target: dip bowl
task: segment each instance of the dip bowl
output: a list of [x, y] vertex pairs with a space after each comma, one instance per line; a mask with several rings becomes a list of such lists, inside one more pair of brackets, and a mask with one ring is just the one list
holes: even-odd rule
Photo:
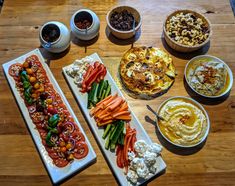
[[[208, 98], [219, 98], [228, 94], [232, 87], [233, 83], [233, 75], [231, 70], [227, 64], [225, 62], [218, 58], [210, 55], [201, 55], [193, 58], [186, 64], [184, 72], [185, 79], [187, 83], [188, 86], [197, 94], [203, 97]], [[204, 62], [207, 62], [207, 60], [210, 61], [223, 64], [227, 72], [226, 82], [223, 89], [222, 90], [218, 95], [209, 96], [199, 92], [200, 91], [195, 90], [195, 88], [191, 85], [190, 80], [190, 74], [193, 73], [193, 67], [195, 67], [199, 65]]]
[[48, 51], [54, 53], [59, 53], [64, 51], [69, 47], [70, 43], [70, 32], [66, 26], [62, 23], [57, 21], [52, 21], [45, 23], [41, 28], [39, 34], [39, 38], [42, 46]]
[[[75, 37], [82, 40], [90, 40], [94, 38], [98, 35], [100, 27], [100, 21], [97, 15], [92, 11], [88, 9], [81, 9], [76, 12], [75, 12], [71, 18], [70, 23], [71, 30]], [[87, 26], [83, 24], [87, 23], [88, 22]]]
[[[157, 113], [159, 116], [156, 120], [158, 130], [164, 139], [173, 145], [182, 148], [190, 148], [198, 146], [203, 143], [206, 139], [209, 133], [210, 126], [210, 122], [209, 117], [206, 111], [201, 104], [191, 98], [186, 97], [182, 96], [174, 96], [164, 101], [159, 107], [157, 111]], [[182, 100], [182, 103], [186, 103], [187, 104], [192, 105], [198, 110], [197, 114], [202, 114], [198, 116], [201, 120], [202, 117], [206, 123], [202, 128], [202, 134], [199, 139], [194, 142], [190, 143], [192, 144], [186, 144], [186, 142], [182, 143], [173, 142], [173, 140], [169, 139], [170, 138], [166, 136], [161, 128], [160, 120], [162, 120], [165, 122], [170, 122], [160, 113], [165, 111], [164, 110], [162, 111], [165, 105], [171, 101], [176, 101], [178, 100]], [[173, 132], [175, 131], [178, 136], [179, 134], [179, 138], [183, 135], [184, 131], [182, 132], [177, 133], [176, 130], [182, 127], [182, 130], [187, 128], [188, 126], [190, 129], [185, 133], [194, 131], [196, 130], [192, 128], [193, 126], [189, 127], [189, 123], [190, 122], [194, 121], [194, 123], [198, 123], [195, 121], [196, 117], [195, 115], [190, 116], [192, 117], [186, 118], [184, 126], [181, 122], [178, 126], [179, 127], [172, 128]], [[173, 105], [171, 109], [171, 111], [175, 109], [177, 113], [175, 115], [173, 111], [173, 116], [169, 117], [172, 119], [173, 117], [173, 119], [178, 117], [177, 114], [183, 114], [189, 110], [190, 106], [188, 106], [182, 107], [184, 111], [182, 113], [178, 113], [180, 112], [179, 110], [180, 108]], [[187, 124], [187, 118], [190, 121]], [[203, 117], [201, 116], [204, 115]], [[172, 121], [171, 124], [173, 123]]]

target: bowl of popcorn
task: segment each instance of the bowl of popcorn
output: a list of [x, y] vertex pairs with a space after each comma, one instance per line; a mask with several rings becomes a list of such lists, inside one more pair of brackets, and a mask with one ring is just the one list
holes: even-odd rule
[[177, 10], [169, 15], [166, 20], [163, 26], [163, 30], [164, 36], [165, 39], [167, 44], [173, 49], [180, 52], [191, 52], [199, 49], [206, 45], [209, 41], [212, 34], [211, 25], [209, 21], [206, 17], [201, 14], [191, 10]]

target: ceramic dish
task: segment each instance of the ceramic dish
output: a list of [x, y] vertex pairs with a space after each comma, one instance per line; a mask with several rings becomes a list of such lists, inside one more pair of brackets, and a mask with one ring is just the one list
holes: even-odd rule
[[[127, 178], [126, 180], [126, 175], [124, 174], [123, 169], [121, 169], [117, 166], [115, 153], [105, 149], [105, 141], [102, 137], [103, 133], [103, 130], [98, 127], [94, 118], [91, 118], [89, 114], [89, 110], [87, 108], [87, 101], [88, 95], [86, 94], [81, 93], [79, 89], [75, 83], [74, 84], [74, 79], [68, 75], [67, 76], [66, 69], [70, 67], [72, 65], [70, 65], [63, 68], [63, 73], [79, 105], [82, 110], [89, 125], [106, 159], [110, 166], [120, 185], [128, 185]], [[134, 114], [130, 109], [132, 119], [130, 125], [136, 129], [137, 133], [137, 140], [142, 139], [146, 141], [146, 143], [151, 144], [152, 142], [149, 136], [146, 132], [137, 118]], [[111, 86], [112, 94], [118, 93], [118, 95], [125, 99], [115, 82], [109, 73], [108, 71], [105, 77], [105, 80], [108, 80]], [[166, 165], [161, 156], [158, 156], [156, 160], [157, 160], [158, 168], [156, 173], [149, 178], [150, 179], [155, 176], [160, 174], [158, 173], [162, 172], [166, 167]], [[88, 56], [94, 59], [94, 61], [102, 62], [97, 53]], [[149, 180], [142, 180], [138, 185], [144, 183]]]
[[[208, 98], [218, 98], [228, 94], [232, 87], [233, 83], [233, 75], [231, 70], [227, 64], [225, 62], [218, 58], [213, 56], [207, 55], [201, 55], [193, 58], [189, 61], [185, 67], [185, 69], [184, 73], [185, 79], [188, 85], [193, 91], [202, 96]], [[195, 74], [193, 70], [194, 68], [194, 70], [200, 65], [203, 63], [209, 63], [207, 62], [211, 62], [221, 65], [219, 64], [223, 65], [223, 68], [225, 71], [224, 85], [222, 87], [218, 92], [217, 94], [213, 93], [209, 93], [212, 95], [207, 95], [204, 93], [200, 92], [193, 87], [191, 81], [190, 82], [192, 74]], [[211, 86], [207, 89], [211, 91], [213, 87], [214, 86]], [[212, 84], [216, 84], [213, 82], [209, 83]], [[209, 72], [205, 73], [208, 74], [208, 73]]]
[[[163, 26], [163, 31], [164, 37], [166, 41], [167, 44], [173, 49], [180, 52], [191, 52], [199, 49], [206, 45], [209, 41], [212, 34], [211, 25], [209, 21], [206, 17], [199, 13], [191, 10], [177, 10], [169, 15], [166, 19]], [[207, 26], [209, 30], [209, 35], [208, 37], [203, 43], [191, 46], [187, 45], [181, 44], [178, 42], [177, 42], [168, 35], [166, 28], [167, 21], [173, 16], [180, 13], [191, 13], [197, 17], [202, 19], [202, 20]]]
[[163, 121], [159, 119], [156, 120], [158, 129], [160, 133], [164, 138], [166, 140], [170, 143], [178, 147], [188, 148], [195, 147], [199, 145], [205, 141], [208, 135], [210, 126], [210, 121], [207, 113], [203, 107], [199, 103], [192, 99], [187, 97], [180, 96], [176, 96], [168, 99], [163, 102], [159, 107], [157, 112], [160, 117], [164, 119]]
[[[96, 161], [96, 155], [81, 126], [63, 93], [56, 81], [49, 68], [46, 64], [38, 48], [22, 56], [7, 63], [3, 64], [3, 68], [7, 79], [18, 104], [19, 107], [24, 118], [35, 145], [44, 164], [50, 177], [53, 184], [58, 184], [62, 182], [66, 179], [85, 168]], [[80, 130], [84, 135], [86, 143], [89, 149], [89, 152], [85, 158], [79, 160], [75, 159], [72, 163], [68, 165], [63, 168], [60, 168], [54, 165], [45, 148], [43, 144], [39, 133], [32, 121], [29, 115], [27, 107], [25, 105], [24, 101], [17, 90], [16, 91], [15, 83], [14, 79], [8, 74], [8, 70], [11, 65], [17, 63], [23, 63], [27, 57], [32, 55], [36, 55], [44, 68], [49, 79], [51, 83], [56, 91], [61, 97], [63, 102], [66, 106], [71, 115], [74, 119], [75, 122], [78, 126]]]
[[[108, 27], [113, 35], [118, 38], [121, 39], [127, 39], [133, 37], [137, 31], [141, 28], [142, 21], [140, 13], [134, 8], [129, 6], [117, 6], [119, 7], [115, 7], [108, 12], [106, 18], [107, 23]], [[133, 29], [126, 31], [122, 31], [114, 28], [110, 23], [110, 18], [113, 12], [114, 14], [115, 10], [116, 12], [120, 12], [124, 10], [126, 10], [131, 13], [132, 13], [134, 17], [136, 22], [138, 22], [137, 26]]]

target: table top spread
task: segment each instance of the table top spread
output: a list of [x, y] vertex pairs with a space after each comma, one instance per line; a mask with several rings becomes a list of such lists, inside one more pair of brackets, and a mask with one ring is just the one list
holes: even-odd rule
[[[170, 1], [151, 0], [145, 1], [94, 1], [58, 0], [54, 1], [44, 0], [37, 1], [29, 0], [5, 0], [0, 16], [0, 60], [1, 64], [16, 58], [36, 48], [40, 49], [58, 83], [81, 124], [97, 156], [97, 162], [65, 182], [63, 185], [118, 185], [96, 142], [85, 119], [62, 74], [62, 67], [69, 65], [75, 60], [97, 52], [121, 90], [120, 81], [117, 76], [119, 63], [124, 52], [132, 46], [133, 40], [119, 40], [110, 34], [107, 28], [106, 17], [107, 12], [114, 6], [121, 5], [134, 6], [142, 16], [142, 25], [141, 30], [135, 38], [134, 46], [152, 46], [162, 48], [172, 56], [177, 73], [176, 80], [167, 93], [152, 100], [146, 100], [134, 99], [127, 95], [124, 90], [122, 91], [132, 110], [140, 121], [148, 134], [153, 141], [163, 145], [162, 156], [167, 165], [166, 172], [149, 183], [149, 185], [187, 185], [191, 186], [208, 185], [235, 185], [235, 90], [233, 86], [229, 96], [222, 100], [209, 101], [201, 99], [190, 91], [184, 81], [184, 69], [187, 62], [193, 57], [203, 54], [207, 54], [215, 56], [226, 62], [234, 73], [235, 67], [235, 21], [229, 0], [187, 1], [178, 0]], [[16, 102], [4, 75], [2, 67], [0, 73], [0, 179], [1, 185], [50, 185], [51, 183], [47, 173], [41, 161]], [[161, 103], [172, 96], [181, 96], [192, 97], [201, 103], [207, 111], [210, 118], [211, 126], [208, 138], [202, 148], [195, 148], [183, 151], [164, 143], [154, 125], [154, 115], [146, 108], [147, 104], [156, 110]], [[206, 16], [211, 22], [213, 33], [209, 44], [201, 50], [190, 53], [179, 53], [169, 48], [163, 37], [163, 23], [167, 15], [178, 9], [192, 9]], [[100, 29], [99, 36], [94, 40], [87, 42], [83, 42], [73, 39], [67, 52], [60, 54], [51, 54], [47, 52], [40, 46], [39, 35], [39, 30], [44, 23], [52, 20], [62, 22], [70, 29], [69, 22], [74, 12], [84, 7], [90, 9], [96, 13], [100, 20]]]

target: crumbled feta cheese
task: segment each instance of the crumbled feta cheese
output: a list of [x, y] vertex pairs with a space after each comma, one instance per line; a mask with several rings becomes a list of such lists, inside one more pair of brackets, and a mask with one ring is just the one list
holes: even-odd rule
[[79, 60], [75, 60], [73, 64], [69, 66], [66, 70], [66, 73], [73, 78], [74, 78], [74, 83], [78, 85], [80, 87], [81, 87], [83, 79], [83, 75], [85, 74], [88, 67], [88, 64], [94, 62], [94, 59], [90, 57], [86, 56], [88, 57], [83, 58]]
[[128, 158], [131, 162], [135, 157], [135, 154], [132, 150], [131, 152], [128, 152]]
[[146, 165], [143, 165], [145, 166], [141, 168], [137, 168], [137, 171], [136, 171], [139, 177], [142, 178], [146, 179], [148, 177], [149, 171]]

